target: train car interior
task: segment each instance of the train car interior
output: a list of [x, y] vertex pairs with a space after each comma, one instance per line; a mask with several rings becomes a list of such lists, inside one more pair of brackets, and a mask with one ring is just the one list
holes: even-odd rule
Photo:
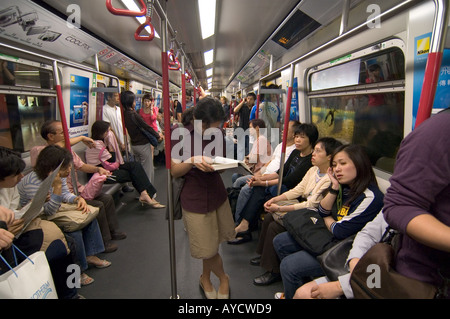
[[[150, 93], [161, 114], [165, 140], [154, 152], [154, 184], [157, 190], [157, 200], [168, 208], [157, 209], [141, 205], [137, 191], [123, 191], [130, 183], [105, 184], [103, 190], [114, 197], [120, 229], [127, 233], [127, 239], [116, 242], [118, 251], [100, 255], [113, 264], [105, 269], [89, 268], [88, 273], [95, 281], [79, 289], [79, 293], [88, 299], [200, 299], [204, 296], [198, 282], [202, 269], [202, 261], [191, 257], [188, 237], [183, 220], [171, 216], [172, 181], [170, 175], [170, 130], [166, 127], [178, 122], [173, 102], [178, 100], [184, 112], [191, 94], [195, 105], [203, 94], [216, 98], [225, 97], [232, 110], [249, 93], [256, 93], [258, 105], [263, 94], [271, 94], [279, 107], [278, 133], [272, 136], [272, 147], [285, 142], [284, 133], [290, 120], [315, 124], [321, 137], [330, 136], [342, 142], [364, 145], [367, 150], [381, 190], [386, 193], [401, 141], [423, 120], [449, 105], [450, 38], [448, 34], [448, 1], [434, 0], [166, 0], [1, 0], [0, 7], [0, 145], [19, 152], [26, 164], [25, 174], [33, 170], [29, 150], [47, 142], [39, 135], [42, 124], [48, 120], [61, 120], [67, 145], [85, 161], [85, 143], [69, 146], [67, 139], [82, 136], [90, 137], [93, 122], [102, 119], [102, 111], [112, 95], [130, 90], [136, 95], [136, 110], [143, 108], [142, 96]], [[261, 223], [253, 232], [253, 240], [240, 245], [221, 244], [220, 249], [225, 269], [230, 278], [230, 299], [273, 299], [276, 292], [284, 291], [281, 280], [266, 286], [255, 286], [252, 279], [264, 273], [263, 269], [248, 264], [255, 257]], [[427, 54], [444, 54], [437, 67], [441, 77], [431, 82], [437, 93], [427, 102], [420, 97], [428, 78]], [[220, 173], [225, 187], [231, 188], [233, 169]], [[223, 127], [233, 141], [233, 111]], [[133, 158], [130, 139], [125, 130], [125, 159]], [[78, 177], [83, 183], [88, 181], [89, 175], [78, 171]]]

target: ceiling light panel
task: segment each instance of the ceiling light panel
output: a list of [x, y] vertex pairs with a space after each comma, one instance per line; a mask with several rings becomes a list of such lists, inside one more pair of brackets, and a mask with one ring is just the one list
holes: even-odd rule
[[216, 0], [198, 0], [199, 12], [201, 29], [202, 33], [202, 38], [205, 39], [215, 34], [215, 29], [216, 6]]

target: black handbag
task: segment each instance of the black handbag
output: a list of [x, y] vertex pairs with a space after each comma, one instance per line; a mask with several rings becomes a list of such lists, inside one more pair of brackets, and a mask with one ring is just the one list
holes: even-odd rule
[[[172, 177], [172, 200], [174, 220], [177, 220], [182, 219], [182, 210], [180, 197], [183, 186], [184, 186], [185, 178], [183, 175], [182, 177], [178, 177], [176, 178]], [[169, 205], [167, 205], [166, 212], [166, 219], [169, 220]]]
[[[155, 147], [158, 146], [158, 139], [159, 135], [154, 129], [150, 127], [150, 128], [152, 132], [149, 131], [140, 126], [135, 117], [137, 115], [133, 114], [131, 117], [136, 126], [138, 127], [141, 132], [149, 141], [151, 145]], [[157, 135], [158, 137], [155, 136]]]
[[340, 276], [350, 273], [345, 267], [345, 264], [349, 253], [352, 247], [354, 239], [356, 235], [353, 235], [341, 241], [317, 257], [317, 258], [321, 265], [323, 271], [327, 277], [331, 281], [337, 281]]
[[283, 220], [284, 227], [286, 228], [289, 233], [302, 247], [304, 249], [314, 256], [318, 256], [336, 244], [338, 241], [328, 229], [326, 226], [324, 221], [317, 211], [306, 208], [303, 209], [292, 211], [284, 215]]

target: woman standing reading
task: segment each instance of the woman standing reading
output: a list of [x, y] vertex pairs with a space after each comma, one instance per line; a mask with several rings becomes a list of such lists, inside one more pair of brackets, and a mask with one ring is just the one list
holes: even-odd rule
[[[229, 299], [229, 278], [224, 269], [222, 259], [219, 253], [219, 246], [221, 242], [232, 239], [235, 235], [234, 224], [226, 190], [220, 175], [211, 165], [212, 161], [211, 156], [224, 155], [225, 151], [224, 135], [220, 127], [224, 117], [224, 113], [220, 102], [206, 96], [199, 101], [194, 111], [194, 123], [189, 124], [183, 128], [184, 135], [180, 139], [176, 139], [176, 131], [172, 133], [171, 172], [173, 177], [184, 177], [185, 181], [180, 197], [183, 217], [190, 242], [191, 255], [195, 258], [202, 259], [203, 263], [203, 271], [200, 277], [200, 285], [207, 299]], [[210, 277], [212, 271], [219, 278], [220, 284], [217, 293], [213, 286]]]

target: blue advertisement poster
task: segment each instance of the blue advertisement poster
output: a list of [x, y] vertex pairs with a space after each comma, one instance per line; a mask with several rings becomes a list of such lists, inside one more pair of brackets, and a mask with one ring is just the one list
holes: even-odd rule
[[[425, 34], [415, 38], [414, 70], [414, 77], [413, 108], [413, 117], [412, 128], [414, 128], [423, 84], [424, 77], [428, 54], [430, 47], [431, 37], [431, 33]], [[443, 58], [434, 101], [432, 113], [434, 114], [440, 110], [450, 106], [450, 49], [445, 49], [444, 51]]]
[[137, 90], [136, 99], [136, 104], [135, 109], [136, 111], [140, 110], [143, 106], [142, 103], [142, 99], [141, 94], [142, 96], [142, 90]]
[[299, 120], [299, 113], [298, 94], [298, 83], [297, 78], [294, 78], [293, 87], [291, 104], [290, 113], [290, 120]]
[[89, 96], [89, 78], [72, 74], [70, 76], [70, 110], [69, 114], [70, 120], [69, 131], [70, 137], [73, 137], [88, 134], [88, 108]]

